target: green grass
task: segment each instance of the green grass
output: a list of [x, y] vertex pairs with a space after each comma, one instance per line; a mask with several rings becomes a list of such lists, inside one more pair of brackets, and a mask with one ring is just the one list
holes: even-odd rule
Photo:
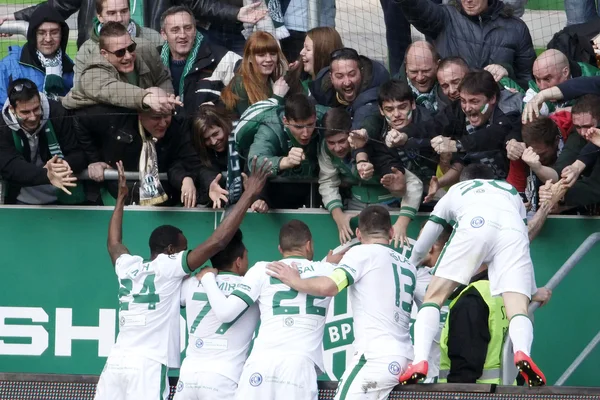
[[[0, 38], [0, 58], [4, 58], [8, 53], [8, 47], [12, 45], [17, 45], [22, 46], [26, 42], [24, 39], [20, 40], [16, 40], [12, 38]], [[67, 47], [67, 54], [74, 60], [77, 52], [76, 41], [74, 40], [69, 40]]]
[[564, 0], [529, 0], [526, 5], [526, 9], [535, 10], [564, 10]]

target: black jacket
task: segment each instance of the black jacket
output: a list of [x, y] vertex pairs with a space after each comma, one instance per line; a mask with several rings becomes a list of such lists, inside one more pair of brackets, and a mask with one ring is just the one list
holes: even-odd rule
[[[46, 169], [33, 163], [28, 141], [24, 132], [20, 129], [16, 132], [23, 142], [23, 153], [19, 152], [16, 147], [12, 129], [3, 122], [0, 126], [0, 174], [11, 186], [13, 190], [9, 191], [6, 201], [9, 204], [14, 203], [21, 187], [33, 186], [50, 184]], [[62, 107], [60, 103], [48, 99], [49, 109], [49, 114], [55, 134], [65, 159], [76, 176], [87, 166], [84, 153], [79, 146], [73, 130], [74, 120], [73, 115]], [[38, 132], [39, 138], [38, 151], [43, 162], [47, 162], [51, 157], [46, 136], [43, 131]]]
[[[90, 107], [80, 110], [77, 127], [77, 137], [90, 163], [103, 161], [116, 169], [116, 161], [122, 161], [125, 171], [138, 171], [142, 142], [138, 129], [138, 114], [132, 114], [131, 110], [108, 106], [100, 105]], [[170, 198], [169, 204], [175, 204], [179, 202], [179, 195], [183, 179], [187, 177], [195, 178], [194, 172], [198, 165], [197, 156], [190, 142], [190, 128], [187, 122], [181, 120], [177, 117], [173, 117], [172, 121], [163, 138], [156, 142], [159, 172], [167, 172], [169, 181], [161, 181], [166, 192]], [[106, 186], [110, 193], [116, 197], [118, 190], [117, 181], [107, 181]]]
[[32, 66], [43, 71], [45, 70], [36, 54], [37, 48], [37, 38], [36, 32], [38, 27], [45, 22], [53, 22], [58, 23], [61, 27], [61, 40], [60, 47], [62, 51], [62, 65], [63, 73], [73, 73], [74, 69], [73, 61], [68, 56], [66, 50], [69, 38], [69, 28], [63, 17], [53, 8], [44, 2], [37, 6], [29, 19], [29, 23], [27, 35], [27, 41], [24, 45], [21, 54], [20, 63]]
[[481, 69], [490, 64], [506, 64], [512, 66], [517, 82], [523, 87], [527, 87], [527, 82], [532, 79], [532, 67], [536, 57], [530, 33], [526, 24], [518, 18], [512, 16], [512, 12], [499, 0], [489, 0], [489, 8], [479, 16], [472, 17], [465, 14], [458, 0], [452, 5], [438, 5], [428, 0], [395, 0], [400, 6], [408, 21], [424, 34], [433, 38], [436, 49], [442, 58], [453, 56], [461, 56], [471, 68]]
[[[240, 7], [219, 1], [209, 0], [146, 0], [142, 2], [144, 9], [144, 26], [149, 27], [160, 33], [160, 18], [163, 12], [171, 6], [180, 5], [186, 5], [193, 11], [197, 19], [200, 24], [210, 21], [217, 22], [237, 21], [237, 14], [239, 13]], [[48, 0], [48, 4], [54, 8], [65, 20], [75, 13], [79, 11], [77, 22], [78, 30], [77, 48], [78, 48], [89, 38], [89, 34], [92, 28], [92, 20], [96, 14], [95, 9], [96, 0]], [[33, 12], [42, 5], [36, 5], [24, 9], [14, 13], [15, 19], [29, 21]]]

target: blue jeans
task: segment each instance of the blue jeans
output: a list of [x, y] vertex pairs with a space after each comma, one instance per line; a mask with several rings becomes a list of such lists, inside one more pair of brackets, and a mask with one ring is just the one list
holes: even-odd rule
[[567, 25], [570, 25], [584, 23], [599, 15], [600, 15], [600, 11], [597, 6], [595, 0], [565, 0], [564, 5], [567, 18]]

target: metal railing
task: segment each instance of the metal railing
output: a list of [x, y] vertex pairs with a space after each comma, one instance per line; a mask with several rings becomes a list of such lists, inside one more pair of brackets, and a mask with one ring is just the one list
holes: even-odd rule
[[6, 21], [0, 25], [0, 34], [21, 35], [27, 38], [27, 34], [29, 23], [25, 21]]
[[[600, 240], [600, 232], [596, 232], [587, 237], [584, 241], [553, 276], [544, 287], [554, 290], [563, 279]], [[511, 385], [517, 375], [517, 371], [513, 361], [513, 352], [512, 343], [508, 335], [503, 348], [503, 361], [502, 380], [504, 385]], [[580, 355], [560, 378], [556, 385], [562, 385], [600, 341], [600, 332], [588, 345]], [[530, 316], [540, 306], [540, 302], [532, 302], [529, 307], [528, 312]]]

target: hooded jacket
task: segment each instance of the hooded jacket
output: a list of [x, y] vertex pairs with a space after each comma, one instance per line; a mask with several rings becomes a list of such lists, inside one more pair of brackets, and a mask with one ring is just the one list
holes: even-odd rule
[[46, 3], [42, 3], [32, 15], [30, 21], [27, 34], [27, 41], [23, 47], [15, 46], [9, 46], [9, 54], [0, 63], [0, 101], [3, 105], [8, 96], [7, 89], [10, 83], [14, 80], [20, 78], [26, 78], [34, 82], [40, 91], [44, 92], [45, 74], [45, 70], [36, 54], [37, 46], [37, 42], [36, 33], [39, 26], [45, 22], [53, 22], [58, 23], [61, 27], [61, 39], [60, 48], [62, 51], [62, 61], [64, 92], [58, 95], [65, 96], [73, 85], [74, 65], [73, 61], [67, 56], [66, 51], [69, 35], [69, 28], [65, 21], [60, 14]]
[[[44, 94], [40, 93], [41, 105], [43, 113], [39, 128], [35, 133], [39, 139], [37, 152], [40, 156], [41, 166], [35, 154], [31, 154], [31, 147], [29, 138], [16, 120], [13, 114], [9, 112], [10, 103], [6, 101], [2, 110], [3, 123], [0, 127], [0, 176], [10, 184], [12, 190], [8, 190], [6, 204], [14, 204], [21, 188], [42, 185], [50, 185], [46, 170], [42, 167], [51, 157], [47, 139], [43, 130], [49, 119], [51, 121], [57, 140], [65, 159], [73, 171], [75, 175], [82, 171], [87, 165], [83, 151], [79, 147], [73, 130], [74, 119], [59, 103], [48, 99]], [[22, 153], [17, 149], [13, 132], [16, 132], [22, 143]]]
[[[352, 129], [359, 129], [362, 125], [363, 121], [367, 116], [378, 113], [377, 95], [379, 86], [390, 79], [390, 75], [386, 68], [380, 63], [372, 60], [364, 56], [360, 56], [360, 63], [362, 79], [358, 94], [356, 98], [346, 109], [352, 117]], [[316, 78], [310, 85], [310, 91], [318, 104], [331, 107], [339, 107], [344, 106], [337, 101], [336, 92], [331, 81], [330, 66], [324, 68], [318, 73]]]
[[461, 55], [471, 68], [481, 69], [490, 64], [506, 64], [513, 68], [517, 83], [523, 87], [527, 87], [527, 83], [532, 77], [532, 69], [536, 56], [528, 27], [521, 19], [512, 16], [512, 10], [499, 0], [488, 0], [489, 8], [477, 16], [470, 16], [465, 13], [459, 1], [452, 5], [438, 5], [428, 0], [395, 0], [400, 6], [408, 21], [412, 24], [422, 33], [433, 38], [436, 49], [442, 58]]

